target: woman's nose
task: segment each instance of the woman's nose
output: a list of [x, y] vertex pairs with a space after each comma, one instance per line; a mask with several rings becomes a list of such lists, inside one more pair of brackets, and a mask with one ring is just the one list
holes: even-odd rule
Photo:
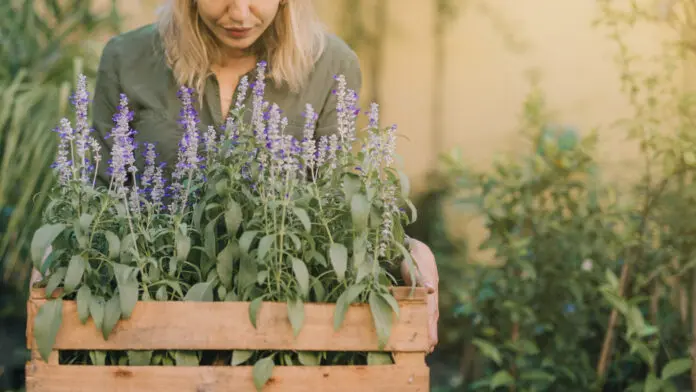
[[242, 23], [247, 20], [249, 15], [250, 11], [251, 0], [229, 0], [228, 13], [231, 19], [236, 22]]

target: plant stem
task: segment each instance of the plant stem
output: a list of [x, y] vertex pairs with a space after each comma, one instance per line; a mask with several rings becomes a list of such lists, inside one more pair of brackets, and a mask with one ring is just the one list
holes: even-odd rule
[[181, 214], [183, 217], [185, 210], [188, 199], [188, 196], [190, 189], [193, 177], [193, 168], [190, 168], [189, 171], [187, 186], [186, 191], [183, 196], [183, 198], [181, 208]]
[[291, 172], [287, 171], [285, 176], [283, 198], [283, 206], [281, 220], [281, 224], [279, 244], [278, 261], [277, 260], [278, 265], [276, 271], [276, 286], [278, 293], [280, 293], [281, 279], [281, 274], [283, 263], [282, 264], [284, 247], [285, 230], [285, 226], [288, 203], [288, 199], [287, 195], [289, 184], [290, 173]]
[[[618, 310], [613, 307], [610, 317], [602, 347], [599, 361], [597, 367], [597, 377], [602, 387], [604, 383], [604, 380], [609, 361], [610, 352], [613, 345], [614, 331], [618, 318]], [[657, 187], [656, 192], [652, 195], [647, 196], [638, 231], [642, 239], [648, 219], [657, 201], [665, 190], [669, 182], [669, 177], [665, 177]], [[618, 296], [623, 299], [627, 284], [630, 268], [630, 261], [627, 257], [627, 259], [622, 267], [620, 278]], [[644, 246], [640, 243], [636, 252], [636, 261], [640, 260], [643, 256], [644, 252]]]
[[92, 184], [92, 188], [95, 188], [96, 184], [96, 180], [99, 167], [99, 161], [96, 161], [95, 166], [94, 174]]
[[321, 200], [321, 196], [318, 189], [318, 185], [316, 183], [316, 177], [314, 177], [313, 180], [315, 195], [317, 199], [318, 204], [320, 212], [320, 217], [323, 225], [327, 233], [330, 243], [330, 245], [334, 243], [332, 235], [327, 223], [324, 219], [324, 213]]

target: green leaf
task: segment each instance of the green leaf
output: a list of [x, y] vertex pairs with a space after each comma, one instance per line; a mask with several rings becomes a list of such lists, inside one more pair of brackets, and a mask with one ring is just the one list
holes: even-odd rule
[[103, 298], [98, 296], [92, 295], [91, 302], [90, 300], [89, 307], [90, 315], [91, 315], [98, 330], [102, 330], [105, 311], [105, 303]]
[[346, 202], [347, 206], [351, 204], [353, 196], [361, 190], [362, 186], [362, 180], [358, 176], [350, 175], [344, 175], [343, 180], [343, 189], [345, 197]]
[[672, 360], [666, 364], [662, 370], [662, 379], [667, 380], [676, 376], [678, 376], [690, 370], [693, 362], [691, 358], [681, 358]]
[[157, 290], [155, 294], [155, 299], [158, 301], [167, 301], [168, 299], [166, 286], [162, 285]]
[[299, 287], [304, 298], [307, 298], [309, 294], [309, 273], [306, 264], [301, 260], [297, 258], [292, 258], [292, 266], [293, 272], [297, 280]]
[[236, 234], [243, 220], [243, 214], [241, 206], [234, 200], [230, 199], [228, 202], [224, 217], [227, 230], [232, 236], [236, 236]]
[[382, 365], [390, 365], [394, 363], [392, 358], [391, 353], [379, 352], [369, 352], [367, 356], [367, 364], [371, 366]]
[[205, 204], [201, 203], [197, 203], [194, 205], [192, 221], [194, 225], [194, 228], [198, 231], [200, 231], [201, 227], [201, 222], [204, 211], [204, 208]]
[[234, 302], [239, 301], [239, 297], [238, 296], [234, 291], [231, 290], [227, 292], [224, 298], [224, 301], [229, 302]]
[[402, 256], [404, 261], [408, 267], [408, 270], [411, 281], [415, 285], [417, 281], [416, 277], [416, 273], [418, 269], [410, 253], [403, 244], [398, 241], [391, 241], [399, 250]]
[[258, 260], [261, 261], [263, 260], [270, 250], [273, 243], [275, 239], [275, 234], [271, 234], [264, 236], [260, 241], [258, 251]]
[[129, 366], [149, 366], [152, 360], [153, 351], [128, 351], [127, 354], [128, 358]]
[[655, 360], [655, 353], [644, 343], [638, 340], [635, 340], [630, 343], [631, 351], [630, 349], [631, 354], [637, 353], [640, 358], [647, 364], [653, 364]]
[[51, 224], [43, 226], [36, 231], [32, 239], [31, 246], [31, 255], [34, 266], [37, 270], [41, 268], [41, 262], [43, 259], [47, 249], [62, 232], [66, 228], [66, 224]]
[[288, 317], [292, 327], [295, 338], [298, 336], [302, 328], [304, 321], [304, 304], [301, 299], [298, 298], [294, 299], [289, 299], [287, 303]]
[[253, 351], [245, 350], [234, 350], [232, 356], [231, 364], [232, 366], [236, 366], [240, 365], [244, 363], [250, 359], [254, 352]]
[[664, 382], [656, 377], [656, 375], [652, 373], [649, 373], [645, 382], [644, 392], [659, 392], [661, 389], [662, 385]]
[[323, 266], [327, 266], [326, 258], [320, 253], [315, 250], [313, 250], [308, 253], [309, 260], [316, 260], [319, 265]]
[[34, 320], [34, 335], [39, 353], [44, 360], [47, 361], [55, 343], [56, 337], [62, 322], [62, 317], [63, 301], [60, 299], [46, 301], [39, 309]]
[[189, 254], [191, 247], [191, 239], [185, 234], [180, 231], [182, 230], [176, 230], [175, 233], [176, 257], [177, 261], [185, 261]]
[[121, 251], [121, 241], [117, 235], [110, 231], [105, 231], [104, 235], [107, 241], [109, 249], [108, 254], [109, 259], [113, 260], [117, 258]]
[[53, 250], [45, 259], [42, 264], [40, 269], [39, 270], [42, 275], [46, 275], [47, 271], [52, 268], [54, 262], [58, 259], [65, 253], [65, 249], [61, 249], [57, 250]]
[[251, 324], [256, 328], [257, 326], [257, 317], [261, 307], [263, 299], [263, 297], [258, 297], [251, 301], [249, 308], [249, 315]]
[[194, 351], [175, 351], [175, 360], [176, 366], [186, 366], [190, 367], [199, 366], [200, 361], [196, 352]]
[[397, 170], [397, 171], [399, 178], [400, 185], [401, 191], [401, 196], [405, 199], [409, 197], [410, 191], [410, 182], [408, 177], [405, 172], [401, 170]]
[[329, 250], [330, 260], [333, 267], [337, 275], [340, 280], [344, 280], [347, 267], [347, 263], [348, 253], [347, 249], [344, 245], [337, 243], [332, 243]]
[[366, 260], [368, 239], [368, 231], [364, 231], [358, 236], [356, 236], [353, 242], [353, 268], [359, 268]]
[[252, 370], [253, 379], [256, 389], [260, 392], [272, 375], [273, 370], [275, 365], [272, 357], [266, 357], [256, 362]]
[[251, 245], [256, 236], [259, 232], [257, 231], [247, 231], [242, 234], [242, 235], [239, 240], [240, 251], [245, 255], [248, 255], [250, 252]]
[[539, 353], [540, 351], [538, 347], [533, 341], [527, 340], [522, 340], [518, 342], [521, 349], [525, 354], [530, 355], [535, 355]]
[[526, 381], [539, 382], [546, 382], [551, 383], [557, 378], [553, 375], [540, 370], [529, 370], [527, 371], [523, 371], [520, 375], [520, 380]]
[[312, 289], [314, 293], [316, 303], [317, 302], [322, 302], [325, 300], [326, 292], [324, 287], [322, 283], [319, 279], [313, 278]]
[[55, 270], [49, 277], [45, 291], [47, 298], [51, 298], [54, 292], [63, 281], [65, 277], [68, 269], [64, 267], [60, 267]]
[[618, 289], [619, 285], [619, 283], [618, 279], [614, 273], [611, 270], [607, 269], [606, 272], [606, 277], [610, 284], [612, 288], [617, 289]]
[[389, 293], [384, 293], [380, 292], [379, 294], [389, 305], [392, 309], [395, 314], [396, 314], [397, 318], [400, 317], [400, 309], [397, 300]]
[[343, 322], [346, 313], [349, 307], [358, 297], [366, 288], [366, 284], [359, 284], [357, 285], [353, 285], [351, 286], [339, 296], [335, 306], [334, 321], [334, 326], [335, 332], [339, 330]]
[[307, 211], [301, 208], [296, 207], [292, 210], [301, 222], [305, 229], [308, 234], [311, 230], [311, 222], [308, 214]]
[[89, 238], [89, 229], [94, 218], [94, 216], [90, 214], [82, 214], [79, 219], [75, 224], [73, 228], [74, 228], [75, 236], [78, 241], [79, 246], [82, 248], [86, 248], [91, 244], [88, 244]]
[[370, 211], [370, 204], [367, 198], [364, 194], [357, 194], [353, 196], [351, 203], [351, 214], [352, 218], [353, 226], [357, 232], [361, 232], [367, 228], [369, 215]]
[[216, 267], [219, 279], [226, 289], [232, 289], [232, 284], [234, 264], [234, 257], [236, 249], [236, 245], [233, 241], [229, 241], [227, 245], [217, 256], [217, 263]]
[[92, 298], [91, 288], [87, 285], [82, 285], [78, 291], [76, 296], [77, 310], [80, 321], [84, 325], [89, 318], [90, 312], [89, 308]]
[[258, 275], [258, 266], [256, 262], [249, 256], [243, 256], [240, 261], [240, 267], [239, 271], [237, 275], [237, 284], [239, 287], [239, 294], [243, 293], [246, 289], [256, 284]]
[[86, 267], [86, 262], [83, 257], [79, 255], [74, 255], [71, 259], [69, 263], [64, 282], [63, 286], [67, 294], [68, 293], [72, 293], [77, 287], [80, 283], [84, 274]]
[[132, 258], [134, 254], [134, 250], [136, 249], [137, 245], [138, 234], [130, 233], [125, 236], [121, 242], [120, 251], [120, 262], [125, 264], [129, 263]]
[[481, 352], [485, 357], [490, 359], [494, 361], [498, 366], [502, 366], [502, 358], [501, 354], [497, 348], [492, 344], [484, 340], [480, 339], [473, 339], [472, 342]]
[[318, 352], [298, 351], [298, 358], [300, 363], [305, 366], [319, 366], [321, 362], [320, 355]]
[[138, 273], [138, 268], [126, 266], [122, 264], [114, 263], [113, 265], [120, 301], [121, 313], [125, 319], [131, 318], [130, 317], [139, 297], [139, 285], [137, 277]]
[[106, 364], [106, 352], [104, 351], [90, 351], [89, 353], [91, 364], [95, 366], [105, 366]]
[[377, 334], [378, 338], [379, 348], [381, 351], [385, 347], [389, 339], [392, 327], [393, 315], [390, 305], [377, 292], [371, 291], [368, 300]]
[[411, 210], [411, 218], [409, 223], [413, 223], [417, 221], [418, 217], [418, 213], [417, 209], [413, 203], [412, 201], [407, 199], [406, 201], [407, 207], [408, 205], [410, 212]]
[[368, 263], [363, 263], [358, 266], [358, 267], [356, 275], [356, 283], [361, 283], [365, 278], [369, 276], [373, 273], [372, 268], [372, 266]]
[[292, 232], [288, 232], [287, 234], [292, 241], [296, 251], [301, 251], [302, 247], [302, 243], [300, 239], [297, 235]]
[[184, 298], [184, 301], [207, 302], [211, 302], [214, 300], [213, 293], [214, 285], [212, 281], [210, 282], [198, 283], [194, 285], [189, 289]]
[[217, 251], [217, 244], [216, 227], [217, 221], [214, 220], [207, 224], [204, 230], [204, 247], [205, 253], [210, 259], [214, 259], [216, 255]]
[[511, 374], [504, 370], [500, 370], [492, 377], [491, 382], [489, 386], [490, 390], [494, 390], [499, 387], [503, 386], [507, 386], [514, 385], [515, 381]]
[[121, 308], [119, 295], [115, 294], [114, 296], [107, 301], [104, 307], [104, 316], [102, 328], [103, 336], [106, 341], [121, 317]]

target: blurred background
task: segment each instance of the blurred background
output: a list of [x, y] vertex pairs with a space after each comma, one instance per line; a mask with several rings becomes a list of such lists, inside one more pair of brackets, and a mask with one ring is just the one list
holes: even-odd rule
[[[417, 202], [419, 217], [409, 233], [432, 247], [440, 270], [440, 346], [427, 360], [432, 370], [432, 391], [696, 391], [696, 260], [696, 72], [696, 0], [316, 0], [324, 22], [360, 55], [364, 78], [362, 107], [373, 101], [380, 103], [382, 122], [398, 124], [401, 162], [413, 183], [412, 198]], [[113, 35], [153, 22], [160, 0], [4, 0], [0, 8], [0, 391], [21, 390], [25, 360], [25, 300], [30, 267], [28, 248], [53, 179], [49, 166], [53, 162], [56, 138], [51, 130], [69, 109], [68, 96], [78, 71], [93, 77], [102, 46]]]

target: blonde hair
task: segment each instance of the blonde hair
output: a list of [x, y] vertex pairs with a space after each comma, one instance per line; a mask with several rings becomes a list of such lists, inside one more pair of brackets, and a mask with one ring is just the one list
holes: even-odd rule
[[[258, 57], [265, 57], [268, 61], [269, 76], [278, 86], [285, 82], [292, 92], [298, 92], [306, 81], [314, 65], [325, 48], [326, 42], [325, 28], [318, 18], [311, 0], [285, 0], [281, 5], [273, 22], [259, 39], [252, 49]], [[213, 34], [201, 19], [194, 0], [167, 0], [160, 10], [158, 26], [167, 60], [179, 84], [193, 87], [201, 94], [206, 79], [209, 75], [211, 66], [221, 62], [223, 55], [223, 49]]]

